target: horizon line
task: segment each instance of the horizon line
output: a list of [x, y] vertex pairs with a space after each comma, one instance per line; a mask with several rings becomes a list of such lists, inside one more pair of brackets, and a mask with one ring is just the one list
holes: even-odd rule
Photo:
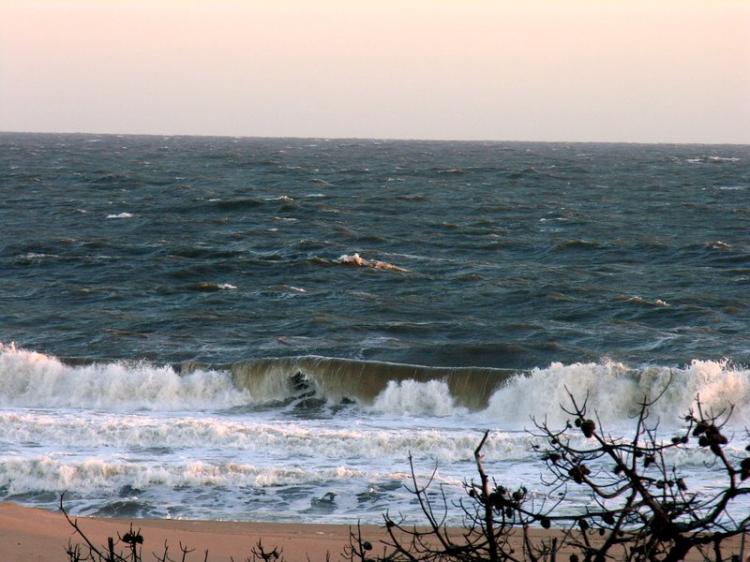
[[722, 142], [688, 141], [684, 142], [672, 141], [637, 141], [613, 140], [540, 140], [486, 139], [425, 138], [411, 137], [389, 137], [331, 136], [244, 135], [197, 133], [132, 133], [73, 131], [34, 131], [0, 130], [0, 135], [53, 135], [86, 136], [143, 137], [214, 138], [250, 139], [261, 140], [302, 140], [349, 141], [412, 142], [457, 143], [501, 143], [532, 144], [599, 144], [636, 145], [729, 146], [750, 146], [750, 142]]

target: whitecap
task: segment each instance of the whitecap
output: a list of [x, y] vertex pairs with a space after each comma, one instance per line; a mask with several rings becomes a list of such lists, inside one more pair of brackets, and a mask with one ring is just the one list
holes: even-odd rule
[[71, 489], [80, 494], [116, 489], [126, 485], [139, 489], [155, 487], [193, 487], [220, 486], [236, 488], [240, 486], [250, 486], [263, 487], [315, 483], [321, 480], [348, 480], [361, 477], [362, 471], [340, 467], [326, 468], [308, 468], [301, 466], [266, 467], [238, 461], [208, 462], [197, 460], [186, 460], [176, 463], [134, 463], [127, 460], [94, 458], [70, 459], [56, 455], [41, 455], [34, 457], [0, 457], [0, 487], [6, 487], [9, 493], [16, 494], [32, 491], [51, 491], [60, 492]]
[[191, 286], [192, 289], [201, 292], [213, 292], [221, 290], [234, 290], [238, 288], [236, 286], [229, 283], [201, 282]]
[[289, 204], [295, 202], [295, 199], [289, 196], [285, 195], [282, 195], [274, 197], [269, 197], [264, 200], [269, 201], [277, 201], [283, 203]]
[[252, 402], [249, 392], [235, 388], [229, 372], [209, 370], [198, 370], [183, 376], [169, 366], [157, 366], [146, 362], [128, 363], [122, 362], [98, 363], [82, 366], [68, 366], [53, 356], [17, 348], [13, 345], [0, 345], [0, 406], [109, 409], [117, 411], [140, 409], [162, 410], [222, 409]]
[[33, 252], [29, 252], [19, 257], [23, 260], [38, 261], [47, 258], [59, 258], [60, 256], [56, 254], [37, 253]]
[[357, 253], [350, 255], [341, 255], [336, 261], [336, 263], [349, 266], [363, 267], [382, 270], [388, 270], [400, 272], [408, 272], [409, 270], [390, 263], [377, 260], [368, 260], [362, 257]]
[[726, 361], [711, 361], [695, 360], [685, 367], [648, 366], [634, 369], [616, 361], [604, 361], [600, 363], [576, 363], [568, 365], [553, 363], [547, 368], [535, 368], [527, 374], [517, 374], [492, 395], [482, 417], [509, 424], [529, 426], [532, 418], [539, 420], [548, 419], [552, 424], [562, 425], [570, 417], [561, 410], [560, 405], [570, 405], [569, 392], [580, 401], [587, 399], [591, 409], [607, 423], [630, 426], [643, 398], [654, 398], [664, 390], [664, 396], [651, 408], [652, 414], [668, 426], [679, 425], [698, 397], [706, 410], [718, 413], [732, 405], [736, 407], [733, 423], [747, 423], [750, 418], [750, 370], [732, 366]]
[[406, 415], [418, 415], [445, 416], [467, 412], [468, 410], [458, 407], [449, 390], [447, 383], [435, 380], [424, 382], [419, 382], [412, 380], [390, 381], [385, 389], [376, 398], [372, 406], [373, 410], [383, 413], [392, 413]]
[[636, 304], [645, 306], [664, 307], [671, 306], [668, 302], [662, 299], [657, 298], [652, 301], [637, 295], [630, 295], [620, 294], [615, 296], [614, 300], [624, 302]]

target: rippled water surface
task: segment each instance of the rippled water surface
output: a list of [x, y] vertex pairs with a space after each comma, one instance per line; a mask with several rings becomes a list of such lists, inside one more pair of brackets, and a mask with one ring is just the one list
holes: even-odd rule
[[[612, 427], [625, 430], [639, 398], [673, 379], [673, 388], [658, 410], [666, 425], [675, 424], [698, 392], [712, 405], [737, 404], [737, 428], [750, 419], [750, 146], [480, 143], [7, 134], [0, 134], [0, 396], [0, 497], [47, 507], [67, 488], [74, 510], [83, 513], [249, 519], [376, 520], [386, 507], [415, 510], [401, 485], [408, 475], [407, 455], [412, 451], [420, 474], [429, 474], [438, 461], [441, 481], [456, 495], [462, 478], [472, 476], [471, 454], [483, 428], [493, 429], [487, 455], [493, 470], [512, 482], [537, 482], [540, 466], [531, 451], [530, 416], [547, 416], [563, 424], [558, 407], [566, 388], [592, 395]], [[704, 458], [688, 451], [682, 466], [701, 468]], [[334, 502], [317, 501], [329, 490], [337, 494]]]

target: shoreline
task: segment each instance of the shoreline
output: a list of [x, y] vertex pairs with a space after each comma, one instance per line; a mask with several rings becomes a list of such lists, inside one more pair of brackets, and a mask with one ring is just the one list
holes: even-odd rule
[[[253, 558], [250, 550], [260, 539], [268, 550], [277, 546], [286, 562], [323, 562], [329, 554], [331, 562], [342, 559], [343, 546], [348, 544], [350, 525], [344, 524], [253, 522], [240, 522], [197, 520], [137, 519], [89, 517], [78, 517], [80, 527], [96, 546], [107, 544], [107, 537], [115, 537], [128, 531], [132, 521], [134, 530], [140, 530], [144, 538], [143, 560], [153, 560], [153, 552], [161, 554], [166, 540], [169, 546], [170, 556], [179, 558], [180, 543], [193, 551], [186, 557], [186, 562], [203, 561], [207, 549], [209, 562], [240, 562]], [[4, 562], [63, 562], [68, 560], [65, 550], [69, 541], [74, 544], [82, 542], [61, 513], [23, 506], [9, 502], [0, 502], [0, 560]], [[362, 537], [372, 543], [375, 553], [382, 552], [381, 540], [386, 537], [385, 527], [373, 525], [361, 525]], [[530, 531], [533, 540], [547, 540], [560, 535], [560, 530], [535, 528]], [[728, 542], [724, 554], [739, 552], [740, 536]], [[690, 551], [685, 562], [704, 560], [697, 551]], [[564, 548], [560, 553], [566, 560], [568, 552]], [[519, 535], [510, 540], [520, 540]]]
[[[116, 538], [128, 531], [132, 522], [134, 530], [140, 530], [144, 538], [143, 560], [153, 560], [152, 551], [161, 555], [166, 540], [169, 546], [170, 556], [179, 558], [180, 543], [193, 551], [186, 557], [186, 562], [203, 562], [206, 549], [209, 562], [243, 562], [247, 559], [252, 560], [251, 549], [260, 539], [267, 550], [277, 546], [286, 562], [324, 562], [329, 554], [331, 562], [344, 560], [343, 549], [349, 542], [350, 524], [270, 522], [108, 518], [83, 516], [77, 518], [81, 528], [92, 542], [104, 550], [109, 536]], [[66, 520], [62, 512], [22, 506], [11, 502], [0, 502], [0, 562], [60, 562], [68, 560], [65, 550], [69, 540], [75, 545], [83, 542]], [[374, 553], [382, 553], [383, 546], [381, 541], [387, 537], [385, 526], [361, 525], [362, 539], [372, 543]], [[531, 537], [540, 540], [557, 536], [557, 530], [531, 529]]]
[[[214, 562], [228, 562], [232, 556], [237, 562], [251, 556], [250, 550], [261, 538], [265, 547], [279, 546], [288, 562], [305, 561], [308, 555], [312, 562], [324, 559], [329, 552], [332, 560], [337, 560], [349, 536], [349, 526], [344, 524], [241, 522], [194, 520], [138, 519], [78, 517], [81, 528], [96, 545], [106, 545], [107, 537], [126, 533], [132, 521], [135, 531], [140, 528], [144, 537], [143, 560], [153, 560], [152, 552], [161, 552], [167, 540], [172, 555], [178, 554], [180, 543], [195, 551], [186, 559], [203, 561], [204, 551], [208, 549], [208, 560]], [[74, 544], [81, 542], [61, 513], [23, 506], [3, 501], [0, 505], [0, 560], [10, 562], [60, 562], [66, 560], [65, 549], [69, 540]], [[383, 529], [372, 525], [362, 525], [363, 532], [375, 544], [383, 534]]]

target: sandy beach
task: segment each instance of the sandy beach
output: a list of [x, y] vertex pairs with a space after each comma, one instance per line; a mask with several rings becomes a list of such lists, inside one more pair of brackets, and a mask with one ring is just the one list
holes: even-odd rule
[[[215, 562], [234, 560], [240, 562], [251, 557], [250, 548], [260, 540], [268, 547], [276, 545], [283, 549], [282, 555], [288, 562], [323, 561], [329, 552], [333, 561], [341, 559], [342, 550], [348, 539], [349, 529], [347, 525], [169, 520], [168, 520], [133, 520], [133, 528], [140, 529], [144, 537], [143, 560], [153, 560], [152, 552], [162, 552], [165, 541], [169, 544], [172, 555], [178, 553], [180, 543], [196, 551], [188, 556], [187, 561], [203, 561], [205, 549], [209, 552], [208, 560]], [[80, 543], [61, 513], [23, 507], [12, 503], [1, 503], [0, 508], [0, 562], [57, 562], [66, 560], [65, 548], [69, 540]], [[131, 521], [127, 519], [86, 518], [79, 518], [80, 526], [96, 544], [106, 544], [107, 537], [127, 532]], [[376, 526], [362, 526], [363, 538], [372, 542], [377, 553], [381, 550], [380, 541], [384, 536], [384, 529]], [[534, 528], [531, 536], [540, 540], [553, 536], [555, 532]], [[739, 551], [739, 537], [726, 543], [725, 555]], [[703, 560], [698, 552], [691, 552], [686, 561]]]
[[[203, 551], [208, 549], [210, 562], [227, 561], [232, 557], [238, 562], [250, 556], [250, 548], [261, 538], [265, 546], [278, 545], [283, 547], [283, 555], [290, 562], [306, 560], [307, 555], [313, 561], [325, 559], [326, 552], [330, 552], [332, 559], [337, 560], [348, 537], [349, 528], [345, 525], [295, 524], [162, 520], [135, 520], [133, 528], [140, 528], [144, 537], [144, 560], [152, 560], [151, 551], [161, 552], [165, 541], [169, 543], [171, 552], [176, 553], [180, 543], [196, 550], [187, 560], [203, 560]], [[67, 559], [64, 551], [69, 539], [75, 543], [77, 538], [72, 535], [72, 529], [61, 513], [23, 507], [10, 503], [2, 503], [0, 507], [0, 562], [59, 562]], [[119, 519], [79, 518], [80, 525], [96, 544], [106, 544], [107, 537], [126, 532], [131, 520]], [[373, 535], [373, 544], [383, 532], [375, 527], [364, 527], [367, 536]]]

